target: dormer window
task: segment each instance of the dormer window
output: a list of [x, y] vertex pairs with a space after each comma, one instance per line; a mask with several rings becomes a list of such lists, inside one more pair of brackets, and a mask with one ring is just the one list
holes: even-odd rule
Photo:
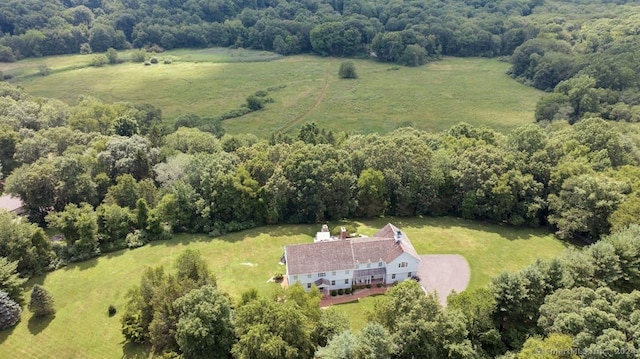
[[408, 263], [406, 262], [400, 262], [399, 265], [400, 268], [405, 267], [409, 266], [408, 265]]
[[383, 267], [383, 263], [381, 260], [378, 264], [378, 267]]
[[370, 268], [371, 267], [371, 263], [367, 263], [367, 268]]

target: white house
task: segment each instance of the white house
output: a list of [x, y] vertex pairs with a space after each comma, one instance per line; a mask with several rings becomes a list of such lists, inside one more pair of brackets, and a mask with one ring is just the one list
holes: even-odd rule
[[329, 290], [345, 288], [360, 284], [382, 283], [389, 284], [416, 276], [420, 262], [420, 259], [407, 236], [399, 229], [392, 224], [388, 224], [371, 237], [357, 238], [346, 238], [344, 230], [340, 237], [327, 240], [324, 231], [319, 232], [314, 243], [290, 245], [284, 247], [284, 259], [286, 266], [287, 281], [289, 285], [299, 282], [307, 289], [311, 288], [314, 283], [320, 290]]

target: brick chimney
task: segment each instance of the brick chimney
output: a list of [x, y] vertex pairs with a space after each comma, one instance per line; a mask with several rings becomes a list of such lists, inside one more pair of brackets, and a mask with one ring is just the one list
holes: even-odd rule
[[340, 238], [342, 240], [343, 240], [347, 238], [347, 232], [345, 227], [341, 227]]

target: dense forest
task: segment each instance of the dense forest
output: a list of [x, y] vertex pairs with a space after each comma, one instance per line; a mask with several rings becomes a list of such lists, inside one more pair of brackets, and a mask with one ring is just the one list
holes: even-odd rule
[[640, 18], [640, 7], [633, 1], [539, 1], [535, 0], [465, 1], [320, 0], [294, 1], [240, 1], [218, 0], [163, 1], [149, 0], [11, 0], [0, 3], [0, 61], [9, 62], [23, 58], [75, 53], [103, 53], [109, 49], [142, 48], [157, 51], [176, 48], [222, 46], [268, 50], [283, 54], [314, 53], [325, 56], [362, 56], [414, 66], [445, 56], [475, 56], [500, 57], [511, 62], [510, 74], [517, 80], [552, 93], [540, 101], [536, 113], [536, 120], [567, 119], [574, 122], [583, 117], [597, 116], [609, 120], [637, 122], [640, 118], [639, 73], [637, 23]]
[[[158, 107], [128, 102], [106, 103], [85, 95], [74, 105], [32, 96], [6, 82], [0, 82], [0, 178], [3, 191], [19, 196], [25, 203], [29, 222], [0, 212], [0, 328], [5, 328], [7, 313], [19, 314], [23, 279], [103, 253], [142, 246], [180, 232], [206, 233], [213, 236], [266, 224], [318, 222], [384, 216], [453, 216], [519, 226], [546, 226], [564, 240], [596, 244], [495, 278], [488, 289], [452, 296], [446, 311], [411, 280], [390, 289], [362, 331], [350, 333], [338, 313], [318, 310], [318, 294], [293, 287], [270, 299], [249, 291], [238, 304], [217, 290], [215, 278], [196, 253], [186, 252], [176, 263], [175, 273], [161, 268], [149, 269], [132, 291], [123, 323], [123, 335], [130, 342], [151, 344], [156, 352], [191, 357], [217, 352], [218, 357], [319, 358], [429, 357], [438, 358], [533, 358], [541, 348], [575, 350], [583, 357], [630, 357], [639, 350], [640, 312], [637, 288], [640, 282], [640, 133], [615, 121], [640, 121], [638, 21], [640, 10], [633, 2], [581, 1], [335, 1], [123, 0], [11, 0], [0, 3], [0, 62], [58, 54], [102, 52], [135, 47], [155, 51], [180, 47], [226, 46], [270, 50], [283, 54], [314, 53], [324, 56], [364, 57], [414, 66], [445, 56], [486, 56], [511, 61], [511, 77], [549, 93], [538, 102], [534, 123], [504, 134], [460, 123], [441, 133], [429, 133], [406, 127], [384, 134], [343, 133], [306, 124], [295, 134], [274, 133], [270, 139], [225, 134], [222, 120], [183, 114], [169, 128]], [[64, 235], [52, 242], [44, 229]]]

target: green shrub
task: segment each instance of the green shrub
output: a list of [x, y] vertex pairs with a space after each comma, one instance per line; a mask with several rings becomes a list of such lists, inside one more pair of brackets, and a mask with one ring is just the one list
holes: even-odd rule
[[131, 56], [131, 61], [134, 62], [138, 63], [142, 63], [146, 60], [147, 54], [147, 52], [143, 49], [139, 49], [141, 50], [135, 51], [133, 52]]
[[283, 275], [284, 277], [283, 273], [279, 272], [275, 272], [273, 275], [273, 279], [276, 281], [282, 281], [283, 279]]
[[381, 283], [377, 283], [376, 286], [378, 288], [380, 288], [384, 285]]
[[113, 48], [109, 48], [106, 53], [106, 55], [109, 64], [116, 64], [118, 61], [118, 55], [117, 51]]
[[339, 71], [339, 77], [345, 79], [356, 79], [358, 76], [356, 72], [356, 68], [354, 63], [352, 62], [354, 61], [345, 61], [341, 63]]
[[106, 55], [95, 55], [91, 61], [90, 65], [96, 67], [100, 67], [106, 65], [109, 61]]
[[49, 75], [51, 72], [50, 68], [45, 64], [44, 63], [38, 65], [38, 68], [40, 75], [45, 76]]
[[248, 108], [252, 111], [256, 111], [261, 110], [264, 106], [264, 100], [261, 98], [255, 95], [250, 95], [252, 96], [247, 97], [246, 102]]
[[371, 284], [366, 284], [366, 287], [367, 289], [371, 288]]
[[151, 64], [157, 64], [159, 62], [157, 58], [155, 57], [151, 57], [149, 61], [150, 61]]
[[344, 289], [340, 288], [342, 289], [338, 289], [338, 295], [343, 295], [344, 293]]
[[330, 294], [332, 295], [330, 296], [336, 296], [337, 295], [337, 291], [335, 290], [331, 290]]
[[346, 288], [345, 290], [345, 294], [351, 294], [352, 292], [352, 288]]
[[108, 313], [109, 317], [111, 317], [115, 315], [116, 313], [116, 307], [113, 305], [109, 305], [108, 309]]

